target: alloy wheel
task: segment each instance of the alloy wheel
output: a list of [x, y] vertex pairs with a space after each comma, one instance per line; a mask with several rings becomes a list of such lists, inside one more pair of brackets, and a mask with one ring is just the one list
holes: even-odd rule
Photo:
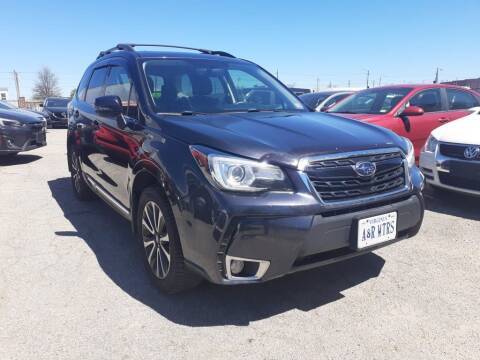
[[150, 201], [145, 204], [142, 216], [142, 233], [143, 243], [148, 263], [153, 273], [158, 279], [164, 279], [168, 274], [170, 267], [170, 244], [165, 219], [159, 206], [154, 201]]
[[73, 179], [75, 188], [77, 192], [80, 192], [81, 188], [81, 179], [82, 181], [81, 174], [81, 170], [79, 164], [78, 158], [75, 152], [72, 152], [71, 160], [72, 174]]

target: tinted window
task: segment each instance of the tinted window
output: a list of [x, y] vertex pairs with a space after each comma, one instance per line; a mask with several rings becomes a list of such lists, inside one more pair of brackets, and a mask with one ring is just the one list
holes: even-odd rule
[[90, 76], [90, 72], [86, 72], [82, 78], [76, 91], [76, 93], [75, 95], [77, 99], [84, 100], [87, 87]]
[[130, 97], [131, 82], [127, 71], [123, 67], [117, 66], [113, 66], [110, 70], [109, 74], [105, 83], [105, 95], [115, 95], [119, 97], [122, 101], [122, 105], [126, 107], [128, 105], [129, 95]]
[[441, 97], [441, 93], [439, 89], [428, 89], [430, 90], [425, 90], [418, 93], [412, 97], [409, 101], [409, 106], [417, 106], [422, 108], [426, 112], [432, 112], [441, 111], [442, 109]]
[[463, 109], [467, 109], [473, 107], [479, 106], [479, 103], [475, 97], [471, 94], [465, 91], [453, 89], [446, 89], [449, 107], [450, 110]]
[[45, 106], [50, 107], [65, 107], [68, 105], [69, 99], [47, 99], [45, 105]]
[[124, 67], [118, 66], [111, 67], [105, 82], [105, 95], [112, 95], [117, 96], [121, 99], [123, 111], [123, 114], [133, 118], [139, 119], [137, 94], [127, 70]]
[[144, 63], [144, 69], [150, 92], [157, 112], [175, 113], [190, 112], [214, 113], [229, 112], [292, 110], [305, 111], [306, 109], [300, 101], [274, 79], [260, 68], [252, 64], [233, 61], [201, 60], [149, 60]]
[[408, 93], [413, 89], [411, 88], [378, 88], [376, 89], [372, 89], [366, 90], [356, 93], [333, 107], [327, 112], [340, 113], [377, 114], [382, 114], [390, 112], [399, 102], [403, 100]]
[[89, 83], [86, 95], [85, 101], [93, 105], [96, 98], [104, 95], [104, 83], [108, 68], [104, 67], [105, 68], [96, 69], [93, 73]]

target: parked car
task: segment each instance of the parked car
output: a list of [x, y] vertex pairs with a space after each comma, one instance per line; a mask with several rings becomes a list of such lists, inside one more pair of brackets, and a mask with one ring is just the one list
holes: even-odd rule
[[37, 115], [38, 118], [46, 122], [46, 120], [42, 112], [37, 111], [30, 109], [25, 109], [19, 108], [5, 101], [0, 101], [0, 109], [6, 110], [10, 110], [23, 112], [32, 115]]
[[43, 109], [43, 113], [47, 121], [48, 126], [53, 128], [58, 127], [67, 127], [68, 118], [67, 115], [67, 107], [70, 100], [69, 98], [53, 97], [47, 97], [41, 105], [40, 105]]
[[309, 108], [322, 113], [339, 102], [354, 93], [356, 91], [345, 91], [333, 90], [331, 91], [324, 91], [312, 93], [304, 94], [300, 95], [299, 97]]
[[0, 155], [15, 155], [21, 152], [32, 150], [46, 145], [46, 123], [43, 117], [37, 115], [30, 112], [13, 109], [6, 109], [2, 106], [0, 109]]
[[420, 155], [420, 166], [428, 183], [436, 187], [452, 190], [469, 194], [480, 195], [480, 107], [472, 109], [471, 114], [454, 122], [441, 126], [433, 131], [428, 140]]
[[165, 292], [175, 292], [197, 284], [202, 277], [219, 284], [255, 283], [362, 254], [416, 234], [422, 222], [424, 208], [422, 195], [423, 177], [414, 163], [412, 143], [388, 130], [344, 118], [309, 111], [298, 98], [274, 77], [258, 66], [221, 51], [194, 49], [200, 52], [136, 51], [134, 44], [121, 44], [104, 52], [87, 69], [69, 106], [69, 124], [67, 144], [68, 161], [74, 193], [82, 201], [96, 194], [132, 223], [132, 229], [144, 251], [145, 265], [155, 283]]
[[374, 88], [358, 92], [327, 111], [330, 113], [335, 114], [385, 127], [392, 130], [398, 134], [407, 138], [414, 144], [416, 160], [431, 131], [446, 123], [468, 115], [468, 109], [480, 105], [480, 95], [474, 91], [462, 87], [442, 84], [430, 84], [428, 85], [399, 85]]

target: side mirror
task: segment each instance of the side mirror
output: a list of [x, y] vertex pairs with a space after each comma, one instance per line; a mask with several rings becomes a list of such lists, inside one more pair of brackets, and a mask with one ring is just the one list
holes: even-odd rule
[[96, 98], [94, 104], [95, 110], [98, 114], [106, 116], [110, 116], [114, 117], [120, 115], [123, 109], [121, 99], [117, 96], [111, 95], [103, 96]]
[[424, 114], [424, 110], [420, 107], [416, 106], [409, 106], [405, 108], [400, 115], [401, 116], [420, 116]]

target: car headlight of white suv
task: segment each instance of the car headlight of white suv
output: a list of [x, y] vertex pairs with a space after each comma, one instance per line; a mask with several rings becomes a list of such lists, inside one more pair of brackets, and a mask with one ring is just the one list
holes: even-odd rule
[[404, 137], [403, 138], [407, 146], [407, 150], [406, 157], [408, 164], [409, 167], [413, 167], [415, 164], [415, 154], [414, 147], [411, 141], [408, 139]]
[[439, 142], [434, 136], [430, 135], [425, 145], [424, 150], [425, 151], [434, 153], [435, 152]]

